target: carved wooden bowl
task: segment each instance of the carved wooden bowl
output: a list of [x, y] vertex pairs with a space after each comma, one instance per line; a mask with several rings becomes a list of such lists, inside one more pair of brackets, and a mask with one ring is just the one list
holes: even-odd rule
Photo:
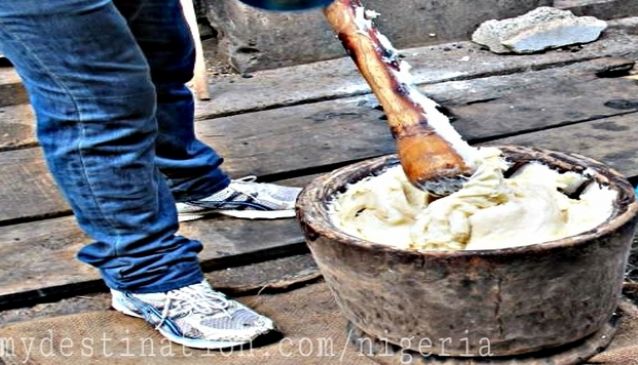
[[302, 193], [297, 204], [297, 215], [312, 253], [345, 317], [364, 333], [410, 350], [442, 356], [482, 356], [488, 342], [491, 356], [513, 356], [557, 347], [576, 342], [600, 330], [612, 317], [620, 296], [626, 264], [637, 221], [638, 205], [632, 186], [616, 171], [596, 161], [578, 155], [514, 146], [500, 146], [503, 152], [516, 168], [530, 161], [540, 161], [557, 170], [581, 172], [588, 168], [594, 172], [594, 180], [609, 186], [618, 192], [612, 217], [599, 227], [573, 237], [524, 247], [479, 251], [438, 251], [418, 252], [406, 251], [360, 239], [342, 232], [331, 223], [328, 211], [329, 200], [348, 185], [398, 163], [396, 156], [388, 156], [351, 165], [314, 180]]

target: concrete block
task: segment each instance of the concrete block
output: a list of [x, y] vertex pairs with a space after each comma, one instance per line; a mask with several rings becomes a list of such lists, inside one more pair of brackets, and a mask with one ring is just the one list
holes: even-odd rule
[[[325, 21], [320, 10], [302, 13], [276, 13], [261, 11], [243, 4], [236, 0], [208, 0], [208, 17], [212, 25], [220, 33], [219, 54], [226, 58], [234, 68], [242, 72], [273, 68], [328, 59], [343, 56], [344, 51]], [[539, 6], [554, 4], [552, 0], [396, 0], [364, 0], [366, 7], [376, 10], [382, 14], [377, 23], [382, 32], [387, 35], [396, 47], [403, 48], [461, 40], [468, 40], [473, 31], [485, 20], [496, 18], [505, 18], [520, 15]]]

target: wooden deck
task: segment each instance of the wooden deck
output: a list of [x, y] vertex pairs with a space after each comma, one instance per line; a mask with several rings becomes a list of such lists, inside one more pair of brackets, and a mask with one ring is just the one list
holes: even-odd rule
[[[638, 85], [632, 69], [638, 56], [638, 33], [629, 31], [619, 22], [598, 42], [580, 47], [528, 56], [496, 56], [466, 41], [403, 51], [414, 68], [416, 80], [422, 89], [449, 109], [456, 128], [471, 142], [477, 144], [521, 144], [579, 153], [606, 162], [621, 171], [634, 183], [638, 182]], [[380, 109], [348, 58], [255, 73], [252, 77], [226, 76], [212, 80], [212, 101], [197, 104], [197, 134], [215, 148], [226, 157], [225, 168], [234, 178], [253, 173], [262, 180], [302, 186], [317, 175], [356, 161], [393, 153], [394, 146]], [[0, 67], [0, 194], [0, 312], [0, 324], [107, 307], [105, 290], [96, 271], [76, 261], [75, 253], [88, 240], [77, 227], [67, 205], [59, 194], [47, 170], [34, 137], [34, 122], [23, 87], [12, 67]], [[205, 269], [220, 286], [233, 293], [249, 291], [263, 286], [281, 288], [317, 278], [317, 271], [311, 261], [304, 259], [307, 249], [295, 220], [247, 221], [216, 217], [211, 219], [182, 224], [181, 233], [202, 241], [205, 246], [200, 258]], [[304, 262], [290, 275], [280, 272], [271, 280], [268, 273], [275, 267], [287, 267], [287, 261], [299, 258]], [[227, 267], [247, 268], [251, 275], [228, 275]]]

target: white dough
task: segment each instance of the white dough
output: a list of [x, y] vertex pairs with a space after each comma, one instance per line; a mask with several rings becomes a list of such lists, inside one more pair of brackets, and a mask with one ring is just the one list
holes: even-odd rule
[[485, 250], [529, 245], [568, 237], [590, 230], [601, 224], [611, 216], [616, 193], [608, 188], [592, 184], [576, 199], [571, 199], [561, 191], [572, 192], [587, 180], [586, 176], [571, 172], [561, 174], [538, 162], [527, 164], [511, 177], [505, 180], [503, 173], [509, 166], [495, 147], [478, 149], [479, 159], [476, 172], [460, 191], [431, 203], [427, 193], [419, 190], [410, 184], [400, 166], [391, 167], [378, 176], [369, 177], [349, 186], [345, 192], [335, 197], [331, 209], [333, 223], [348, 234], [371, 241], [404, 249], [425, 250]]

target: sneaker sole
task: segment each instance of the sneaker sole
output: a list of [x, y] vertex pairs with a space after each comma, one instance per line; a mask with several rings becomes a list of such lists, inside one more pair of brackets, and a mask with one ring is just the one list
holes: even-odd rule
[[178, 217], [180, 222], [192, 221], [204, 218], [213, 215], [218, 214], [237, 218], [253, 220], [269, 220], [289, 218], [293, 218], [297, 215], [294, 210], [257, 211], [255, 210], [216, 210], [208, 212], [195, 212], [191, 213], [189, 212], [179, 213]]
[[[248, 345], [260, 337], [266, 335], [274, 330], [274, 327], [268, 329], [265, 332], [258, 335], [252, 340], [239, 342], [240, 341], [217, 341], [207, 340], [191, 339], [175, 335], [169, 332], [167, 332], [161, 329], [156, 329], [159, 333], [170, 341], [190, 348], [214, 350], [223, 350]], [[145, 320], [144, 317], [132, 311], [122, 304], [117, 300], [113, 300], [111, 306], [117, 311], [128, 316]]]

